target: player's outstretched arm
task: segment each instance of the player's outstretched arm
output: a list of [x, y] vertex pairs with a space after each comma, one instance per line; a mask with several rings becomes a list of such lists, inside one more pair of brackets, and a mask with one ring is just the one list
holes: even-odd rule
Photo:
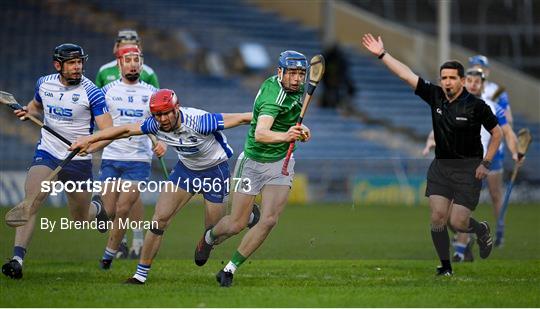
[[[95, 121], [99, 130], [103, 130], [109, 128], [113, 126], [113, 121], [111, 116], [110, 113], [105, 113], [103, 114], [95, 117]], [[87, 153], [93, 153], [104, 148], [112, 142], [112, 140], [106, 140], [94, 143], [88, 148]], [[85, 155], [84, 151], [79, 153], [84, 156]]]
[[120, 139], [135, 135], [142, 135], [143, 133], [139, 123], [133, 123], [120, 126], [112, 127], [107, 128], [96, 133], [88, 136], [80, 137], [70, 146], [69, 150], [71, 151], [77, 148], [80, 148], [80, 152], [92, 153], [88, 150], [96, 150], [95, 148], [89, 149], [92, 144], [100, 141]]
[[414, 89], [416, 89], [419, 77], [407, 66], [398, 60], [393, 57], [384, 49], [384, 45], [380, 35], [376, 40], [371, 33], [366, 33], [362, 39], [362, 43], [366, 49], [379, 58], [380, 58], [390, 71], [406, 82], [408, 84]]
[[252, 119], [252, 114], [251, 112], [248, 112], [244, 113], [224, 113], [222, 114], [224, 123], [224, 129], [231, 128], [241, 125], [246, 125], [250, 123]]

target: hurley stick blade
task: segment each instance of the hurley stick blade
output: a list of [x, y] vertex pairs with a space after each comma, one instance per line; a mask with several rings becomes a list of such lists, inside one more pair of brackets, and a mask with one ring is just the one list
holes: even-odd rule
[[10, 108], [15, 109], [20, 109], [22, 108], [18, 102], [16, 100], [12, 94], [4, 91], [0, 91], [0, 103], [3, 104], [8, 105]]
[[8, 226], [13, 227], [17, 227], [25, 225], [28, 221], [32, 204], [29, 203], [33, 203], [33, 198], [32, 200], [28, 199], [23, 201], [6, 213], [5, 217], [5, 221]]
[[530, 134], [530, 130], [527, 128], [523, 128], [519, 130], [518, 135], [518, 152], [522, 157], [526, 154], [530, 144], [531, 144], [532, 140], [532, 135]]
[[323, 76], [325, 69], [325, 60], [323, 56], [319, 54], [313, 57], [310, 61], [310, 69], [309, 76], [310, 84], [314, 84], [315, 85], [319, 82], [320, 82]]

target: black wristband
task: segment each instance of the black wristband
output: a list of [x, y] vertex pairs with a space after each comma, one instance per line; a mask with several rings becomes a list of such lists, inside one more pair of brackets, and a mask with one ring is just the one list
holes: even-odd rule
[[384, 51], [378, 56], [378, 59], [382, 59], [386, 54], [387, 53], [386, 50], [382, 50]]
[[491, 161], [487, 160], [483, 160], [481, 161], [481, 165], [482, 165], [487, 169], [489, 170], [491, 165]]

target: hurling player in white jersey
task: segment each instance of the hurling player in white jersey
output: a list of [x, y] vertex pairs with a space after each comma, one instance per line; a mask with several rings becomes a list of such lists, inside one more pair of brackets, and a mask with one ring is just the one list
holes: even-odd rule
[[469, 58], [469, 65], [473, 68], [482, 69], [484, 73], [486, 79], [483, 84], [483, 89], [481, 94], [481, 98], [485, 101], [492, 101], [496, 103], [504, 110], [505, 116], [509, 125], [512, 126], [513, 122], [513, 116], [511, 110], [508, 94], [503, 87], [499, 85], [494, 82], [488, 80], [490, 72], [490, 66], [489, 61], [487, 57], [482, 55], [476, 55]]
[[[34, 97], [22, 110], [14, 111], [17, 116], [24, 119], [25, 115], [30, 114], [40, 118], [43, 114], [45, 124], [68, 140], [73, 141], [79, 137], [92, 134], [95, 122], [99, 129], [104, 129], [112, 126], [112, 119], [108, 111], [102, 91], [95, 86], [90, 80], [83, 76], [83, 69], [87, 56], [80, 46], [68, 43], [57, 46], [54, 51], [53, 64], [57, 73], [42, 77], [37, 81]], [[40, 140], [37, 145], [34, 157], [25, 182], [25, 196], [34, 195], [41, 187], [41, 183], [59, 164], [68, 154], [67, 147], [62, 141], [42, 128]], [[49, 193], [41, 192], [32, 207], [31, 213], [28, 223], [16, 229], [13, 258], [2, 267], [2, 272], [7, 276], [14, 279], [22, 279], [22, 265], [34, 228], [37, 210], [41, 207]], [[91, 195], [90, 189], [83, 192], [66, 192], [70, 212], [73, 220], [79, 221], [92, 220], [99, 214], [101, 220], [106, 220], [103, 209], [89, 208]], [[75, 181], [85, 182], [92, 179], [92, 165], [90, 157], [75, 157], [61, 171], [57, 177], [58, 182]], [[103, 146], [106, 142], [99, 145], [93, 145], [98, 148]]]
[[[172, 90], [162, 89], [152, 95], [150, 102], [150, 110], [153, 116], [148, 118], [141, 124], [129, 124], [104, 130], [90, 136], [80, 138], [70, 147], [74, 149], [79, 147], [84, 151], [88, 149], [95, 149], [94, 143], [101, 141], [145, 134], [154, 134], [159, 139], [175, 149], [178, 155], [179, 160], [172, 172], [166, 185], [161, 190], [152, 220], [157, 222], [157, 227], [152, 227], [146, 235], [135, 275], [127, 280], [126, 283], [137, 284], [143, 284], [146, 280], [148, 272], [161, 244], [162, 235], [174, 216], [191, 198], [194, 194], [202, 193], [205, 201], [205, 229], [217, 223], [225, 214], [225, 199], [228, 194], [230, 172], [227, 161], [232, 155], [232, 151], [222, 130], [245, 124], [249, 124], [253, 113], [209, 113], [198, 109], [181, 107], [176, 96]], [[253, 226], [258, 220], [259, 215], [254, 213], [250, 217], [249, 227]], [[258, 212], [258, 208], [254, 207], [254, 212]]]
[[[486, 179], [488, 188], [492, 201], [494, 217], [497, 221], [503, 202], [503, 171], [504, 149], [502, 143], [491, 163], [490, 171]], [[523, 159], [518, 160], [517, 138], [515, 133], [506, 118], [504, 109], [496, 103], [487, 99], [483, 99], [497, 117], [499, 124], [503, 131], [507, 147], [512, 154], [512, 158], [516, 163], [521, 164]], [[466, 73], [465, 88], [472, 94], [480, 97], [482, 93], [485, 80], [485, 76], [483, 70], [478, 68], [470, 68]], [[472, 261], [472, 254], [467, 254], [467, 258], [465, 258], [465, 253], [470, 237], [468, 233], [458, 233], [454, 246], [455, 252], [452, 260], [456, 262], [465, 261]], [[484, 149], [485, 154], [491, 137], [491, 134], [482, 127], [481, 134], [481, 138]]]
[[[137, 182], [149, 180], [151, 172], [152, 148], [150, 139], [146, 136], [135, 136], [128, 139], [120, 139], [114, 141], [103, 150], [99, 180], [103, 182], [112, 180], [112, 184], [106, 188], [117, 188], [116, 182], [120, 181], [126, 183], [122, 187], [122, 191], [109, 190], [101, 195], [102, 203], [110, 217], [114, 217], [114, 223], [100, 265], [101, 269], [109, 269], [125, 234], [126, 230], [120, 227], [120, 220], [127, 223], [127, 219], [138, 221], [143, 220], [142, 216], [136, 218], [130, 215], [131, 210], [135, 203], [141, 203]], [[113, 118], [114, 126], [141, 122], [150, 116], [149, 101], [151, 96], [157, 89], [139, 79], [143, 61], [142, 55], [137, 45], [124, 45], [117, 50], [118, 64], [122, 78], [111, 83], [102, 88], [105, 95], [107, 105]], [[138, 256], [143, 243], [142, 230], [135, 231], [140, 234], [140, 243], [135, 245], [133, 253]], [[159, 142], [155, 150], [158, 155], [162, 156], [166, 152], [165, 144]], [[100, 203], [99, 195], [95, 195], [94, 201]]]

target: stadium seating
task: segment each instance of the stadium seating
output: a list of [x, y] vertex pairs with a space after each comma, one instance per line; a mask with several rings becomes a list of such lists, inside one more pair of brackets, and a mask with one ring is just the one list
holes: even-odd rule
[[[89, 3], [104, 11], [114, 12], [123, 18], [133, 20], [146, 27], [170, 32], [181, 30], [188, 32], [200, 48], [218, 52], [224, 56], [230, 55], [241, 42], [255, 42], [265, 46], [272, 58], [285, 49], [298, 49], [310, 56], [322, 50], [321, 43], [315, 30], [303, 27], [296, 23], [237, 0], [218, 2], [209, 0], [172, 2], [163, 0], [149, 1], [138, 0], [122, 1], [90, 0]], [[48, 72], [53, 73], [50, 57], [54, 46], [69, 41], [81, 44], [90, 55], [85, 75], [92, 79], [100, 65], [111, 60], [112, 38], [70, 20], [54, 15], [37, 2], [31, 1], [1, 2], [0, 18], [16, 21], [3, 26], [0, 32], [1, 42], [10, 42], [14, 48], [0, 48], [0, 58], [6, 59], [0, 83], [0, 89], [9, 89], [23, 103], [31, 98], [36, 78]], [[411, 175], [425, 175], [426, 160], [421, 160], [401, 149], [392, 149], [382, 143], [364, 138], [360, 133], [364, 130], [385, 130], [381, 126], [364, 124], [355, 119], [344, 117], [335, 111], [317, 108], [314, 103], [305, 120], [315, 133], [312, 142], [298, 146], [295, 156], [304, 160], [296, 166], [298, 171], [309, 174], [312, 179], [347, 179], [357, 175], [393, 174], [396, 169], [406, 170]], [[359, 90], [354, 100], [355, 106], [372, 118], [386, 121], [396, 126], [410, 129], [419, 135], [427, 135], [431, 128], [429, 109], [400, 81], [373, 59], [364, 57], [354, 50], [346, 48], [345, 52], [350, 63], [352, 79]], [[239, 75], [216, 77], [195, 73], [149, 51], [145, 51], [145, 62], [153, 67], [158, 74], [162, 87], [175, 89], [183, 105], [196, 107], [215, 112], [238, 112], [250, 110], [257, 90], [244, 86], [245, 79]], [[22, 145], [19, 139], [2, 135], [0, 151], [2, 158], [16, 158], [28, 163], [32, 155], [33, 144]], [[247, 129], [241, 127], [227, 131], [228, 138], [237, 155], [242, 149]], [[538, 160], [530, 160], [526, 167], [527, 176], [538, 179], [531, 171], [538, 169]], [[537, 137], [538, 126], [522, 123], [516, 114], [516, 127], [529, 126]], [[170, 150], [167, 155], [168, 166], [172, 166], [176, 155]], [[529, 157], [538, 158], [540, 148], [537, 142]], [[2, 167], [18, 169], [25, 164], [10, 164]], [[34, 23], [24, 23], [30, 19]], [[129, 2], [130, 10], [125, 9]]]

